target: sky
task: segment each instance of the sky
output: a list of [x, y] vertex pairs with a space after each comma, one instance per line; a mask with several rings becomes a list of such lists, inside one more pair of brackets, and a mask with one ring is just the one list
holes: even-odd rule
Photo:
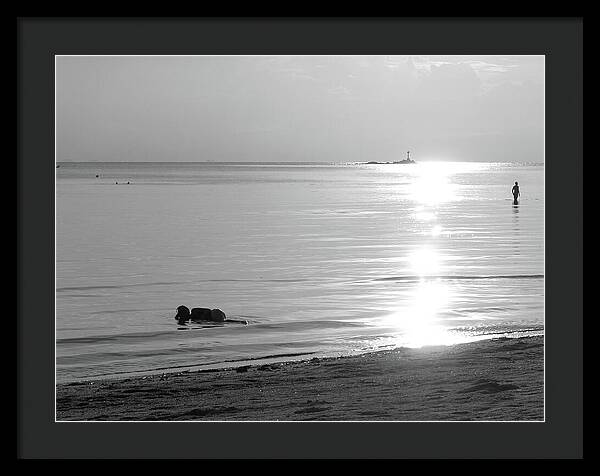
[[56, 56], [56, 161], [116, 161], [339, 162], [392, 161], [404, 159], [408, 150], [415, 161], [444, 160], [498, 162], [544, 162], [544, 56], [430, 56]]

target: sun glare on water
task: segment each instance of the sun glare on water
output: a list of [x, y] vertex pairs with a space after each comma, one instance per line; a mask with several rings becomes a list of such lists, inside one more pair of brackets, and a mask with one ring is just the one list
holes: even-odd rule
[[449, 273], [448, 266], [452, 258], [439, 252], [436, 245], [441, 238], [449, 232], [438, 222], [438, 215], [444, 203], [458, 199], [457, 185], [452, 183], [453, 175], [472, 168], [471, 164], [444, 162], [424, 162], [411, 169], [411, 181], [408, 198], [415, 204], [413, 217], [422, 229], [421, 235], [428, 237], [428, 241], [411, 250], [403, 260], [407, 265], [404, 273], [418, 279], [416, 285], [412, 280], [409, 285], [414, 286], [409, 292], [407, 303], [405, 294], [402, 298], [403, 306], [393, 310], [382, 319], [382, 324], [391, 331], [391, 339], [392, 345], [415, 348], [433, 345], [451, 345], [471, 340], [475, 337], [451, 329], [444, 320], [453, 303], [459, 297], [453, 296], [452, 285], [444, 282], [441, 276]]
[[396, 330], [397, 334], [394, 343], [406, 347], [420, 347], [428, 345], [448, 345], [461, 341], [461, 336], [457, 335], [448, 331], [440, 315], [451, 306], [452, 298], [451, 288], [437, 277], [443, 269], [443, 258], [434, 247], [423, 246], [410, 253], [407, 259], [411, 273], [420, 279], [409, 295], [408, 304], [394, 311], [383, 318], [383, 325]]
[[408, 258], [412, 272], [421, 277], [434, 275], [439, 273], [442, 268], [441, 261], [442, 259], [439, 253], [434, 249], [427, 247], [422, 247], [412, 252]]
[[455, 191], [456, 186], [451, 183], [450, 176], [456, 171], [454, 164], [441, 162], [428, 162], [419, 164], [415, 171], [414, 180], [410, 187], [410, 195], [413, 200], [419, 203], [427, 205], [435, 205], [456, 199]]
[[384, 324], [398, 330], [397, 344], [407, 347], [420, 347], [428, 345], [448, 345], [461, 341], [461, 336], [455, 335], [449, 332], [440, 320], [439, 313], [447, 309], [452, 300], [450, 289], [447, 285], [439, 281], [422, 281], [415, 289], [410, 303], [407, 307], [400, 309], [384, 318]]

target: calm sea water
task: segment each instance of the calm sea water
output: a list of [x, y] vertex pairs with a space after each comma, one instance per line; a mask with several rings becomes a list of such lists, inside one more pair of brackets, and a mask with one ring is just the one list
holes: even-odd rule
[[[62, 163], [56, 170], [56, 356], [57, 382], [151, 372], [160, 372], [236, 364], [251, 359], [283, 359], [355, 353], [401, 346], [447, 345], [493, 337], [544, 334], [544, 166], [535, 164], [443, 163], [424, 162], [411, 165], [374, 164]], [[249, 324], [178, 326], [173, 317], [178, 305], [222, 309], [229, 317], [247, 319]], [[520, 182], [522, 196], [519, 206], [513, 206], [510, 191], [515, 180]]]

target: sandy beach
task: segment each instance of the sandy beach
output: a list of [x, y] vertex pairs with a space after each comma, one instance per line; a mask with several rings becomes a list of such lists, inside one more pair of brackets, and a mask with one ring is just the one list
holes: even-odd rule
[[415, 349], [397, 349], [347, 357], [316, 359], [304, 361], [254, 365], [235, 368], [163, 374], [121, 379], [89, 381], [57, 385], [56, 420], [135, 421], [178, 421], [182, 420], [221, 421], [484, 421], [543, 420], [544, 377], [543, 336], [514, 339], [502, 338], [452, 346], [426, 347]]

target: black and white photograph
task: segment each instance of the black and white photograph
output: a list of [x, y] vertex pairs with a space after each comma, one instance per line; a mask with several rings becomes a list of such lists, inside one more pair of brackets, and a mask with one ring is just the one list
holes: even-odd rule
[[55, 55], [55, 421], [61, 422], [545, 422], [545, 55]]

